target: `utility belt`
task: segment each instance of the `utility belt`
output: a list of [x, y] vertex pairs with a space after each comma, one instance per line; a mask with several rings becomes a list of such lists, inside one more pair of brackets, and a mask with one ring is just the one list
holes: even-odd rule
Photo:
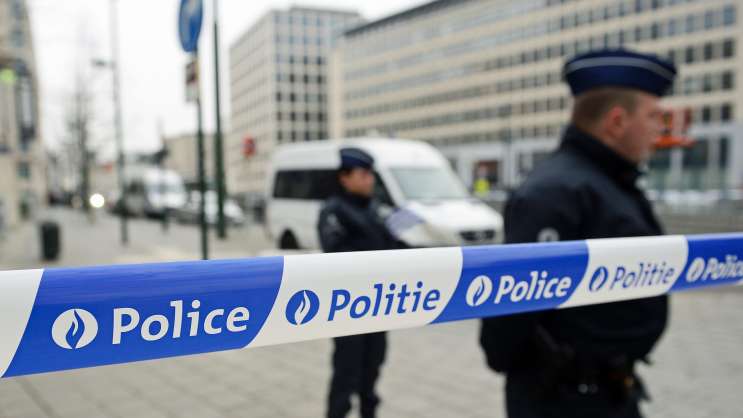
[[622, 404], [650, 399], [642, 382], [635, 372], [635, 360], [631, 360], [625, 355], [619, 355], [598, 360], [595, 356], [578, 353], [571, 347], [557, 344], [542, 327], [538, 327], [536, 339], [537, 356], [536, 371], [537, 378], [531, 381], [535, 394], [538, 398], [548, 400], [568, 397], [572, 398], [581, 396], [603, 398], [613, 403]]

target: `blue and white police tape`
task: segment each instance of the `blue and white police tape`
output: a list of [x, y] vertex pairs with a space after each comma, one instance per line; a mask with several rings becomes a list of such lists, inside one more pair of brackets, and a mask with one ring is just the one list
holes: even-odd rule
[[743, 234], [630, 238], [535, 244], [306, 255], [249, 259], [29, 270], [0, 272], [0, 375], [6, 377], [223, 350], [269, 345], [418, 326], [426, 324], [649, 297], [702, 286], [738, 284], [743, 278]]

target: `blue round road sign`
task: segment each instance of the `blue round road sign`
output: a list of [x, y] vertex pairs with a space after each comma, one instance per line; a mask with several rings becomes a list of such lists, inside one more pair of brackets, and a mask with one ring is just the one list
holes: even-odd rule
[[179, 29], [179, 36], [182, 47], [186, 52], [196, 52], [203, 18], [203, 4], [202, 0], [181, 0], [180, 6], [178, 23]]

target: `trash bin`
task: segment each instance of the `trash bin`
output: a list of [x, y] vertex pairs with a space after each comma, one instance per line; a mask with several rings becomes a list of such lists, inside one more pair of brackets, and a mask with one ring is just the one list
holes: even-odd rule
[[46, 221], [40, 224], [40, 239], [42, 251], [42, 259], [45, 261], [53, 261], [58, 258], [60, 251], [60, 228], [58, 223], [50, 221]]

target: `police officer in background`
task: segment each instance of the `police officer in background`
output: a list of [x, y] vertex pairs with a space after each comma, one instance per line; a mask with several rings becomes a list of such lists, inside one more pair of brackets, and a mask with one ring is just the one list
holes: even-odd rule
[[[647, 162], [662, 128], [660, 99], [672, 86], [676, 73], [674, 65], [657, 57], [623, 50], [606, 50], [580, 55], [566, 62], [562, 73], [575, 99], [571, 123], [564, 133], [560, 147], [535, 168], [523, 185], [510, 196], [505, 209], [506, 243], [662, 235], [663, 231], [644, 193], [637, 185], [643, 165]], [[482, 324], [481, 341], [490, 368], [506, 374], [506, 407], [509, 418], [640, 417], [639, 402], [648, 396], [634, 370], [638, 361], [645, 361], [666, 327], [668, 311], [667, 295], [650, 298], [485, 319]]]
[[[379, 203], [373, 198], [374, 187], [373, 158], [361, 149], [355, 148], [344, 148], [340, 150], [341, 164], [338, 174], [340, 189], [338, 194], [328, 199], [320, 214], [318, 228], [323, 252], [343, 252], [398, 249], [406, 246], [392, 235], [378, 214]], [[382, 332], [369, 334], [334, 338], [335, 349], [332, 360], [333, 371], [328, 402], [328, 418], [345, 417], [351, 408], [350, 397], [357, 393], [360, 399], [361, 418], [374, 418], [376, 409], [380, 401], [374, 389], [386, 351], [386, 334]]]

